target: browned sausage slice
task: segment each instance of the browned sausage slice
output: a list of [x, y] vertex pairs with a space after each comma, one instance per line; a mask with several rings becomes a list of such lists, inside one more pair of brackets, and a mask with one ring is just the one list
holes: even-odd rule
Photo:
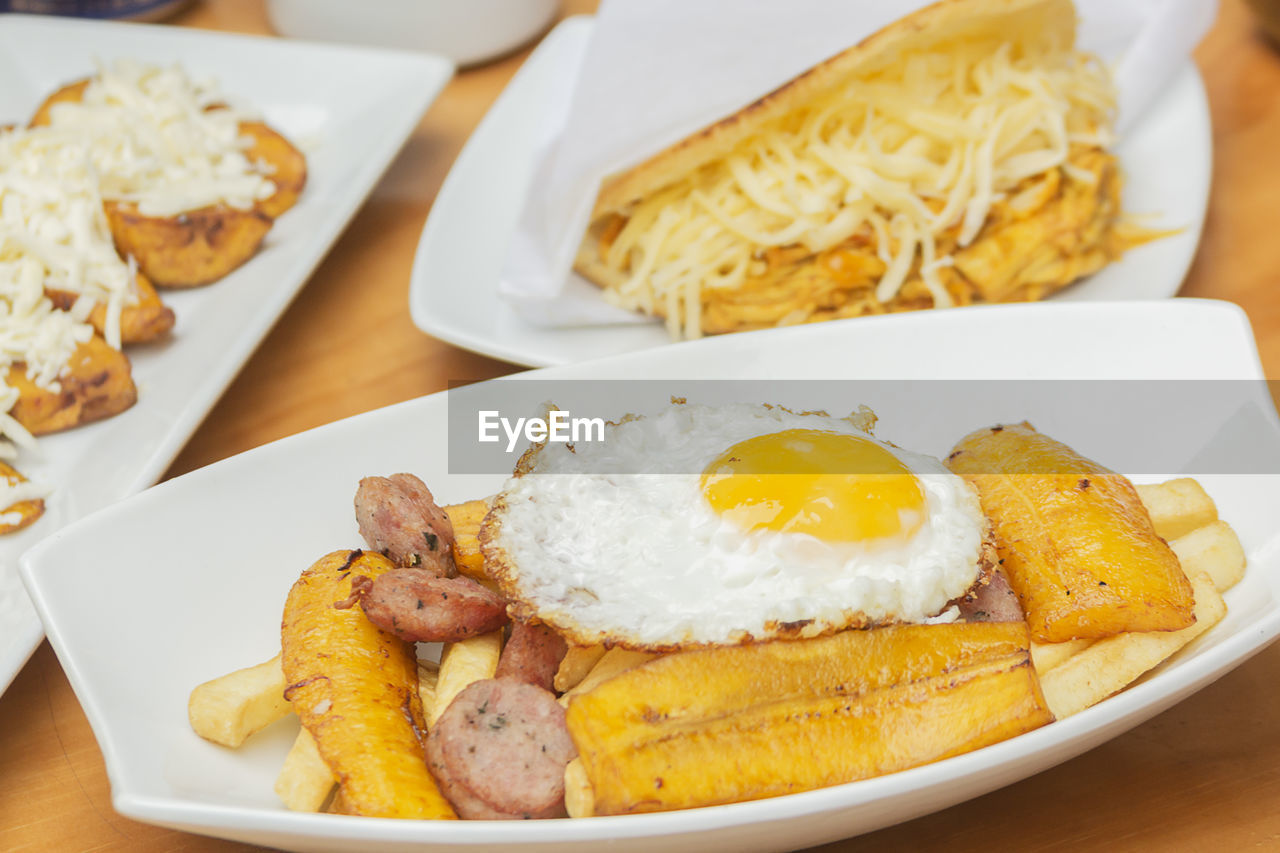
[[495, 678], [510, 677], [552, 691], [554, 677], [567, 650], [565, 639], [546, 625], [534, 625], [524, 622], [513, 622], [509, 639], [503, 649], [498, 663]]
[[414, 475], [401, 473], [386, 477], [368, 477], [361, 480], [355, 498], [355, 510], [360, 532], [371, 549], [384, 553], [399, 566], [423, 568], [440, 577], [456, 577], [457, 571], [453, 556], [455, 538], [452, 524], [447, 515], [437, 504], [424, 483]]
[[972, 622], [989, 622], [1020, 621], [1024, 619], [1024, 614], [1017, 596], [1011, 588], [1003, 571], [997, 566], [992, 566], [985, 585], [978, 584], [963, 598], [956, 602], [962, 620]]
[[478, 681], [465, 688], [447, 708], [429, 734], [426, 753], [430, 769], [460, 817], [471, 819], [534, 819], [566, 816], [564, 801], [564, 768], [577, 754], [565, 724], [565, 712], [550, 692], [526, 683], [504, 678]]
[[382, 629], [410, 642], [454, 642], [498, 629], [508, 621], [505, 598], [466, 577], [445, 578], [436, 576], [426, 569], [399, 568], [379, 576], [362, 597], [361, 604], [369, 620]]

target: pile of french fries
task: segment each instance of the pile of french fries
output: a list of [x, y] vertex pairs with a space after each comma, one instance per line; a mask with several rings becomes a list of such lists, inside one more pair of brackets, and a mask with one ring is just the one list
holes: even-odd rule
[[[1051, 644], [1031, 643], [1031, 657], [1046, 704], [1058, 720], [1073, 715], [1124, 689], [1219, 622], [1227, 611], [1221, 594], [1243, 578], [1246, 557], [1236, 534], [1219, 516], [1212, 500], [1195, 480], [1185, 478], [1137, 488], [1159, 536], [1170, 543], [1194, 589], [1196, 622], [1191, 627], [1176, 631], [1121, 634], [1094, 641], [1078, 640]], [[286, 682], [279, 654], [269, 661], [216, 678], [195, 688], [190, 696], [189, 717], [194, 731], [207, 740], [231, 748], [295, 710], [284, 697]], [[427, 726], [431, 727], [456, 696], [471, 683], [494, 676], [502, 646], [502, 630], [445, 645], [439, 661], [419, 660], [417, 686]], [[335, 795], [335, 776], [321, 756], [311, 732], [302, 727], [276, 779], [275, 790], [285, 806], [295, 811], [351, 813], [341, 795]], [[553, 682], [563, 705], [658, 656], [616, 648], [570, 647]], [[477, 536], [487, 505], [482, 499], [445, 508], [455, 524], [457, 564], [463, 573], [486, 583]], [[571, 817], [591, 816], [594, 811], [594, 795], [580, 759], [575, 759], [566, 769], [566, 806]]]

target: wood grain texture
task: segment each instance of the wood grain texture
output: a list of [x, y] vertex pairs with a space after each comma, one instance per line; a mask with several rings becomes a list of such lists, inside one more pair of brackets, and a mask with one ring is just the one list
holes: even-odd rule
[[[410, 267], [419, 232], [444, 176], [472, 129], [527, 55], [527, 50], [457, 77], [432, 107], [369, 201], [171, 468], [170, 477], [315, 425], [445, 388], [451, 380], [481, 380], [517, 369], [428, 338], [413, 327], [405, 306]], [[1140, 727], [1064, 765], [968, 803], [889, 829], [819, 848], [846, 853], [946, 846], [951, 853], [1014, 849], [1032, 851], [1225, 851], [1280, 848], [1280, 675], [1280, 647], [1272, 647], [1208, 688]], [[1214, 183], [1203, 245], [1182, 294], [1233, 300], [1248, 311], [1268, 375], [1280, 376], [1280, 244], [1273, 235], [1280, 185], [1280, 56], [1256, 32], [1243, 0], [1221, 0], [1220, 19], [1196, 55], [1207, 82], [1214, 123]], [[46, 643], [0, 699], [0, 849], [20, 851], [233, 851], [253, 848], [139, 824], [114, 813], [101, 755], [66, 678]], [[177, 24], [233, 31], [269, 32], [261, 0], [205, 0], [175, 20]], [[593, 0], [568, 0], [564, 13], [591, 11]]]

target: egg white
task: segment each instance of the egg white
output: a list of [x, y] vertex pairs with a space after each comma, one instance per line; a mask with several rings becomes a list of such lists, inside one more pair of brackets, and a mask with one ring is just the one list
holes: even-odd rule
[[756, 405], [722, 406], [674, 405], [663, 413], [609, 427], [604, 442], [548, 445], [538, 450], [527, 473], [509, 480], [488, 523], [485, 550], [506, 592], [526, 612], [560, 629], [579, 642], [608, 642], [653, 649], [741, 642], [781, 636], [812, 636], [851, 626], [897, 621], [920, 622], [935, 616], [976, 581], [986, 521], [973, 490], [935, 459], [878, 442], [916, 474], [925, 494], [926, 520], [906, 542], [877, 546], [826, 542], [809, 535], [762, 530], [748, 532], [716, 513], [701, 491], [701, 472], [727, 448], [748, 438], [800, 427], [869, 437], [847, 420]]

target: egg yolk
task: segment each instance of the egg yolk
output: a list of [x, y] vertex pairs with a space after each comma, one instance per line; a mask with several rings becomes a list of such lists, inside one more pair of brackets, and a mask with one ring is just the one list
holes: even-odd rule
[[812, 429], [791, 429], [747, 439], [730, 447], [704, 470], [701, 482], [703, 494], [716, 512], [747, 531], [763, 529], [808, 534], [825, 541], [870, 543], [885, 540], [906, 540], [922, 526], [925, 515], [925, 491], [907, 466], [875, 440], [837, 432]]

